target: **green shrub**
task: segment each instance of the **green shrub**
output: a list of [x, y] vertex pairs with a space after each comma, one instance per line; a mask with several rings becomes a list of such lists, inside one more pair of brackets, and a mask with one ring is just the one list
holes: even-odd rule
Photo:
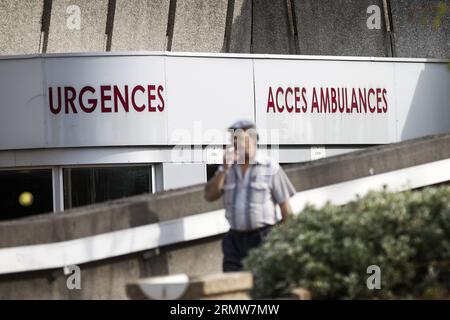
[[[288, 295], [293, 288], [302, 287], [310, 290], [315, 299], [339, 299], [448, 298], [450, 290], [450, 186], [429, 187], [422, 190], [397, 193], [388, 192], [386, 188], [377, 192], [370, 192], [365, 196], [342, 206], [327, 204], [320, 210], [308, 205], [300, 214], [290, 218], [285, 224], [275, 227], [264, 243], [258, 248], [251, 250], [248, 257], [244, 261], [245, 268], [254, 274], [254, 288], [252, 294], [256, 298], [280, 297]], [[371, 265], [378, 265], [381, 270], [381, 289], [368, 290], [366, 283], [368, 276], [367, 267]]]

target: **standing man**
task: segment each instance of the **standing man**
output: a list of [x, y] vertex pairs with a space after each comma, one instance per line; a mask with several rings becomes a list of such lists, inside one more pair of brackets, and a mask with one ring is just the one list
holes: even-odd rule
[[258, 136], [254, 122], [247, 120], [242, 120], [236, 122], [229, 127], [233, 134], [233, 150], [228, 151], [224, 158], [224, 164], [219, 167], [214, 176], [205, 186], [205, 200], [214, 201], [224, 196], [225, 215], [230, 225], [230, 229], [223, 239], [222, 248], [224, 256], [223, 261], [223, 272], [238, 271], [242, 269], [242, 259], [246, 257], [249, 250], [260, 245], [262, 241], [267, 235], [274, 224], [285, 221], [292, 212], [289, 200], [295, 193], [295, 189], [279, 164], [257, 151]]

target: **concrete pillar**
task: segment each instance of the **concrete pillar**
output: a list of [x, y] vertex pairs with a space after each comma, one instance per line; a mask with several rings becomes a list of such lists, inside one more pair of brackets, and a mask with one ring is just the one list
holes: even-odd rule
[[166, 37], [169, 9], [169, 4], [170, 0], [117, 0], [114, 17], [114, 23], [112, 37], [111, 51], [136, 51], [143, 50], [164, 51], [166, 48]]
[[251, 43], [252, 21], [252, 0], [235, 0], [234, 2], [233, 13], [230, 32], [229, 47], [229, 52], [236, 53], [251, 53]]
[[299, 54], [312, 55], [365, 56], [387, 56], [386, 30], [385, 23], [383, 5], [383, 1], [379, 0], [360, 0], [356, 1], [340, 0], [329, 1], [325, 0], [294, 0], [296, 26], [298, 31], [298, 50]]
[[104, 51], [106, 46], [106, 28], [108, 5], [108, 0], [91, 1], [87, 0], [60, 0], [53, 1], [52, 5], [48, 41], [47, 52], [51, 53], [62, 52], [87, 52]]
[[392, 21], [394, 34], [394, 45], [396, 56], [403, 57], [419, 57], [448, 58], [450, 55], [450, 0], [391, 0]]
[[295, 54], [295, 43], [292, 28], [292, 24], [289, 18], [287, 2], [286, 0], [258, 0], [253, 2], [253, 35], [252, 52], [255, 53], [278, 54]]
[[0, 55], [5, 55], [28, 54], [39, 53], [41, 32], [41, 21], [43, 10], [43, 0], [0, 0]]
[[215, 52], [223, 52], [227, 9], [227, 0], [177, 0], [176, 5], [174, 28], [171, 51]]

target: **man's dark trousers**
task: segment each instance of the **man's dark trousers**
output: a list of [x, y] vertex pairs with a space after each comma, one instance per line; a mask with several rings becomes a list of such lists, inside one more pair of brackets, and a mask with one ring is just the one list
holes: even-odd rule
[[250, 249], [258, 247], [269, 233], [272, 226], [268, 226], [252, 231], [248, 231], [240, 232], [242, 231], [229, 230], [222, 242], [222, 248], [224, 257], [223, 260], [223, 272], [233, 272], [242, 270], [242, 259], [246, 257]]

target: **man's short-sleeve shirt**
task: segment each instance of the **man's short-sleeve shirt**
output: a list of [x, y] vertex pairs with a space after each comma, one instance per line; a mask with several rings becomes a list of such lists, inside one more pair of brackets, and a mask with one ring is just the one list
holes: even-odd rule
[[226, 212], [226, 217], [230, 225], [231, 229], [244, 231], [257, 229], [269, 225], [273, 225], [281, 220], [281, 216], [280, 211], [277, 205], [283, 203], [295, 194], [296, 192], [294, 187], [279, 164], [268, 157], [258, 152], [254, 159], [254, 164], [249, 165], [243, 177], [240, 165], [233, 164], [227, 172], [225, 178], [223, 189], [224, 204]]

